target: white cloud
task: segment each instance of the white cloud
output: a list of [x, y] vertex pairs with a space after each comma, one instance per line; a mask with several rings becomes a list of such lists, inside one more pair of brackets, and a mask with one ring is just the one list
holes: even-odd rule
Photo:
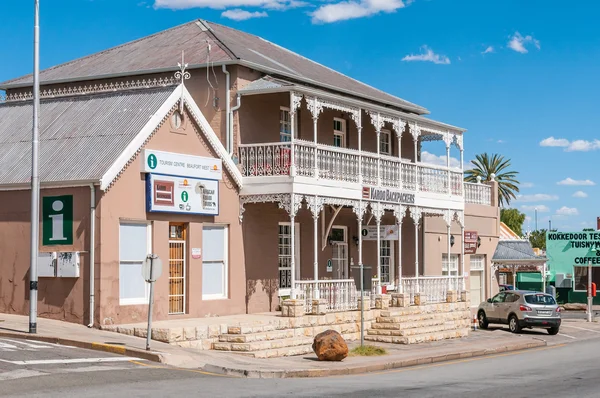
[[258, 7], [272, 9], [283, 9], [306, 6], [309, 4], [305, 2], [296, 0], [155, 0], [154, 4], [154, 8], [182, 9], [199, 8], [223, 9], [231, 7]]
[[564, 206], [558, 209], [557, 208], [556, 214], [558, 215], [571, 216], [575, 216], [579, 214], [578, 209], [576, 208], [571, 208]]
[[331, 4], [322, 5], [318, 9], [311, 13], [313, 23], [330, 23], [359, 18], [366, 17], [381, 13], [391, 13], [397, 10], [405, 7], [410, 4], [414, 0], [346, 0]]
[[587, 198], [588, 196], [588, 194], [582, 191], [576, 191], [572, 196], [576, 198]]
[[563, 147], [565, 151], [569, 152], [574, 151], [582, 151], [586, 152], [588, 151], [600, 149], [600, 140], [596, 139], [591, 141], [585, 140], [578, 140], [570, 141], [566, 139], [562, 138], [557, 139], [553, 137], [548, 137], [540, 142], [540, 146], [547, 147]]
[[[421, 160], [422, 162], [436, 165], [445, 166], [447, 165], [447, 159], [445, 155], [438, 156], [434, 154], [430, 153], [424, 150], [421, 154]], [[450, 160], [450, 166], [456, 168], [460, 168], [460, 162], [458, 159], [451, 157]], [[464, 165], [467, 166], [467, 164]]]
[[519, 32], [515, 32], [515, 34], [509, 38], [508, 47], [515, 51], [524, 54], [529, 52], [526, 46], [532, 45], [539, 50], [540, 48], [540, 42], [531, 36], [532, 35], [522, 36]]
[[560, 198], [556, 195], [544, 194], [531, 194], [529, 195], [517, 195], [516, 200], [516, 201], [523, 202], [531, 202], [550, 201], [557, 200]]
[[493, 46], [488, 46], [481, 54], [495, 53], [493, 52], [495, 51]]
[[250, 19], [255, 18], [261, 18], [268, 17], [267, 13], [263, 11], [259, 12], [260, 11], [250, 12], [245, 10], [239, 9], [235, 9], [231, 10], [224, 11], [221, 15], [222, 17], [231, 19], [237, 21], [241, 21]]
[[569, 177], [561, 181], [557, 182], [557, 185], [578, 186], [592, 186], [596, 185], [594, 182], [588, 179], [586, 180], [575, 180]]
[[524, 211], [533, 212], [537, 209], [538, 212], [541, 213], [545, 213], [550, 211], [549, 207], [545, 205], [522, 205], [521, 208]]
[[533, 183], [529, 182], [524, 182], [520, 184], [520, 187], [523, 188], [531, 188], [535, 185]]
[[450, 59], [446, 56], [437, 54], [432, 50], [426, 46], [421, 47], [426, 52], [419, 54], [413, 54], [407, 55], [401, 60], [406, 62], [419, 61], [432, 62], [436, 64], [449, 64], [451, 63]]
[[552, 136], [545, 139], [540, 142], [540, 146], [545, 147], [568, 147], [569, 145], [569, 140], [561, 138], [557, 139]]

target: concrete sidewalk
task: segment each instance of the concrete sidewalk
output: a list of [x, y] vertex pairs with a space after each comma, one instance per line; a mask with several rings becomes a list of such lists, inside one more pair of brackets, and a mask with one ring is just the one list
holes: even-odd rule
[[[38, 319], [38, 335], [27, 334], [28, 317], [8, 314], [0, 314], [0, 337], [18, 337], [39, 340], [138, 357], [176, 367], [192, 369], [201, 369], [208, 372], [234, 376], [261, 378], [314, 377], [357, 374], [474, 357], [546, 346], [546, 341], [535, 337], [513, 335], [502, 331], [473, 332], [466, 338], [411, 345], [375, 344], [388, 350], [388, 355], [376, 357], [348, 357], [342, 362], [318, 362], [314, 354], [291, 357], [260, 359], [243, 356], [238, 354], [213, 351], [200, 351], [159, 342], [152, 340], [152, 351], [145, 351], [145, 339], [96, 329], [91, 329], [81, 325], [41, 318]], [[351, 342], [350, 348], [358, 344]]]

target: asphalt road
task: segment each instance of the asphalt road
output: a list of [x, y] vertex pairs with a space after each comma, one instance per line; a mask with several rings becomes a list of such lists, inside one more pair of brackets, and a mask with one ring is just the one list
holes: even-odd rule
[[[558, 397], [599, 397], [597, 379], [600, 369], [597, 354], [600, 350], [600, 338], [577, 340], [569, 344], [558, 344], [540, 349], [390, 371], [357, 376], [309, 379], [258, 380], [212, 376], [199, 371], [174, 369], [143, 361], [124, 361], [102, 353], [64, 347], [40, 348], [30, 347], [31, 351], [17, 350], [0, 352], [0, 396], [39, 397], [166, 397], [177, 396], [214, 397], [401, 397], [531, 397], [535, 396]], [[0, 340], [1, 344], [20, 345], [16, 342]], [[13, 372], [37, 372], [25, 375]]]

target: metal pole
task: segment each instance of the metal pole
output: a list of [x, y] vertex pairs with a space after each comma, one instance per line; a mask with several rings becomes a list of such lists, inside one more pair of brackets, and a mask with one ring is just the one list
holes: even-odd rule
[[588, 260], [588, 284], [587, 291], [588, 289], [587, 307], [588, 322], [592, 322], [592, 307], [593, 303], [592, 290], [592, 266], [591, 261]]
[[151, 255], [150, 262], [150, 290], [149, 301], [148, 318], [147, 335], [146, 346], [146, 350], [150, 350], [150, 344], [152, 332], [151, 333], [152, 315], [153, 307], [154, 285], [154, 266], [153, 262], [154, 258], [154, 255]]
[[37, 332], [38, 269], [37, 264], [39, 241], [39, 187], [38, 164], [39, 132], [39, 57], [39, 0], [34, 0], [34, 62], [33, 85], [33, 118], [32, 141], [31, 200], [31, 220], [30, 265], [30, 289], [29, 333], [36, 334]]
[[537, 215], [537, 208], [535, 208], [535, 229], [537, 233], [538, 230]]
[[360, 303], [361, 317], [361, 326], [360, 337], [361, 347], [364, 346], [364, 270], [362, 258], [362, 216], [359, 216], [358, 224], [359, 248], [359, 258], [360, 280], [360, 291], [361, 299]]

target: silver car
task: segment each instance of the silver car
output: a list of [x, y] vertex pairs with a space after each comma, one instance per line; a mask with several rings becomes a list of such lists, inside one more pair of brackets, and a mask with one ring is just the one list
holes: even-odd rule
[[514, 333], [519, 333], [522, 328], [531, 328], [535, 327], [547, 329], [550, 335], [556, 335], [559, 331], [561, 323], [561, 315], [559, 306], [551, 295], [539, 292], [514, 290], [501, 292], [495, 296], [480, 304], [477, 314], [480, 328], [486, 329], [490, 323], [508, 324], [510, 331]]

